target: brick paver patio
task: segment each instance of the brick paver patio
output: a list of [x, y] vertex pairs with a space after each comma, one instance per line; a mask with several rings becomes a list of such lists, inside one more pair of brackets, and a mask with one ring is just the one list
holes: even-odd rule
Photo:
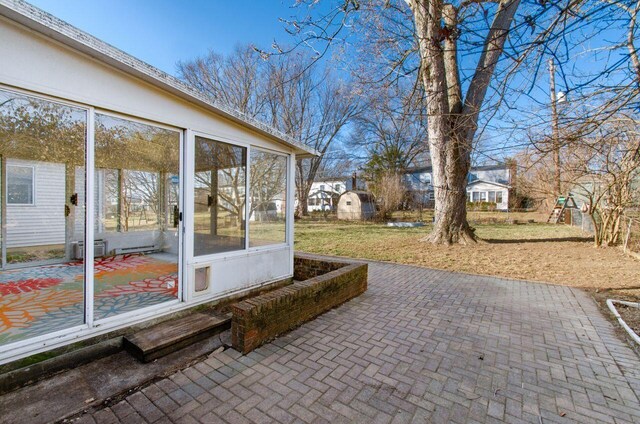
[[147, 387], [110, 407], [80, 417], [79, 422], [133, 422], [326, 423], [355, 422], [370, 423], [485, 422], [542, 423], [571, 422], [640, 423], [640, 368], [637, 355], [615, 334], [613, 326], [602, 316], [593, 300], [584, 292], [564, 287], [458, 274], [398, 265], [371, 263], [369, 292], [244, 357], [232, 349], [213, 354], [206, 360]]

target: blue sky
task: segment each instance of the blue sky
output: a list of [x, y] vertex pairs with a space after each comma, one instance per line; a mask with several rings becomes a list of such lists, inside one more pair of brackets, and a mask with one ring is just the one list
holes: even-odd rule
[[[236, 45], [252, 43], [268, 51], [274, 39], [285, 46], [293, 41], [278, 18], [288, 18], [307, 11], [294, 7], [296, 0], [188, 0], [184, 1], [166, 0], [28, 0], [33, 4], [79, 28], [170, 74], [176, 74], [176, 63], [196, 58], [212, 50], [222, 54], [229, 53]], [[492, 154], [477, 157], [479, 161], [492, 160], [512, 153], [514, 148], [519, 149], [523, 142], [520, 137], [527, 139], [527, 134], [519, 123], [526, 122], [546, 128], [548, 109], [548, 87], [546, 65], [543, 66], [529, 98], [514, 99], [507, 117], [495, 116], [489, 129], [481, 136], [485, 141], [485, 148]], [[614, 45], [613, 41], [625, 37], [619, 28], [609, 28], [580, 46], [589, 54], [582, 52], [570, 62], [571, 72], [582, 76], [605, 67], [606, 62], [618, 60], [625, 51], [613, 52], [613, 58], [607, 57], [608, 53], [601, 47]], [[518, 76], [512, 84], [525, 85], [524, 81], [532, 77], [530, 71]], [[463, 65], [475, 69], [476, 56], [467, 57]], [[557, 74], [557, 89], [563, 91], [567, 89], [562, 78]], [[568, 78], [569, 86], [580, 82], [582, 78]], [[513, 121], [518, 125], [515, 131], [507, 129], [514, 126]], [[614, 80], [621, 76], [611, 75], [607, 79]], [[575, 34], [579, 39], [585, 35]]]
[[274, 39], [285, 44], [289, 38], [278, 18], [287, 18], [298, 12], [292, 7], [296, 0], [192, 0], [186, 1], [152, 0], [28, 0], [32, 4], [122, 50], [170, 74], [175, 74], [177, 61], [191, 59], [204, 54], [211, 49], [221, 53], [227, 53], [237, 44], [253, 43], [261, 47], [269, 48]]

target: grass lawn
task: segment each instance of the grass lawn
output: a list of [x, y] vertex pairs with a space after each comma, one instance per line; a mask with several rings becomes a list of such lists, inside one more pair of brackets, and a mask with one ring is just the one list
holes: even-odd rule
[[[591, 239], [575, 227], [537, 223], [520, 225], [501, 223], [481, 223], [488, 220], [476, 219], [470, 214], [470, 220], [476, 222], [477, 233], [485, 242], [472, 246], [436, 246], [420, 240], [430, 232], [430, 225], [420, 228], [395, 228], [377, 223], [357, 223], [333, 221], [296, 221], [295, 249], [304, 252], [388, 261], [454, 271], [560, 284], [570, 286], [591, 289], [620, 289], [640, 286], [640, 261], [623, 254], [621, 250], [614, 248], [594, 248]], [[527, 215], [512, 218], [524, 219]]]

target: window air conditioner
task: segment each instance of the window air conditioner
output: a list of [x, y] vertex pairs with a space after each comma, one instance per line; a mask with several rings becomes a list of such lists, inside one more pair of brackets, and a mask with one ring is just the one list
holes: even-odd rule
[[[106, 256], [107, 252], [107, 242], [104, 240], [94, 240], [94, 257], [101, 257]], [[84, 259], [84, 242], [80, 241], [74, 245], [74, 259]]]

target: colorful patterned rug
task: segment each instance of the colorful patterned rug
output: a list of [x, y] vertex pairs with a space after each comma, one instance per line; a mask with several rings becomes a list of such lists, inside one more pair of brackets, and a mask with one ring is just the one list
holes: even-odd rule
[[[62, 264], [19, 269], [0, 272], [0, 345], [84, 324], [84, 283], [83, 262], [71, 262]], [[98, 259], [95, 260], [94, 293], [94, 319], [101, 319], [161, 303], [177, 297], [178, 283], [177, 266], [176, 262], [169, 262], [153, 255], [131, 254]]]

